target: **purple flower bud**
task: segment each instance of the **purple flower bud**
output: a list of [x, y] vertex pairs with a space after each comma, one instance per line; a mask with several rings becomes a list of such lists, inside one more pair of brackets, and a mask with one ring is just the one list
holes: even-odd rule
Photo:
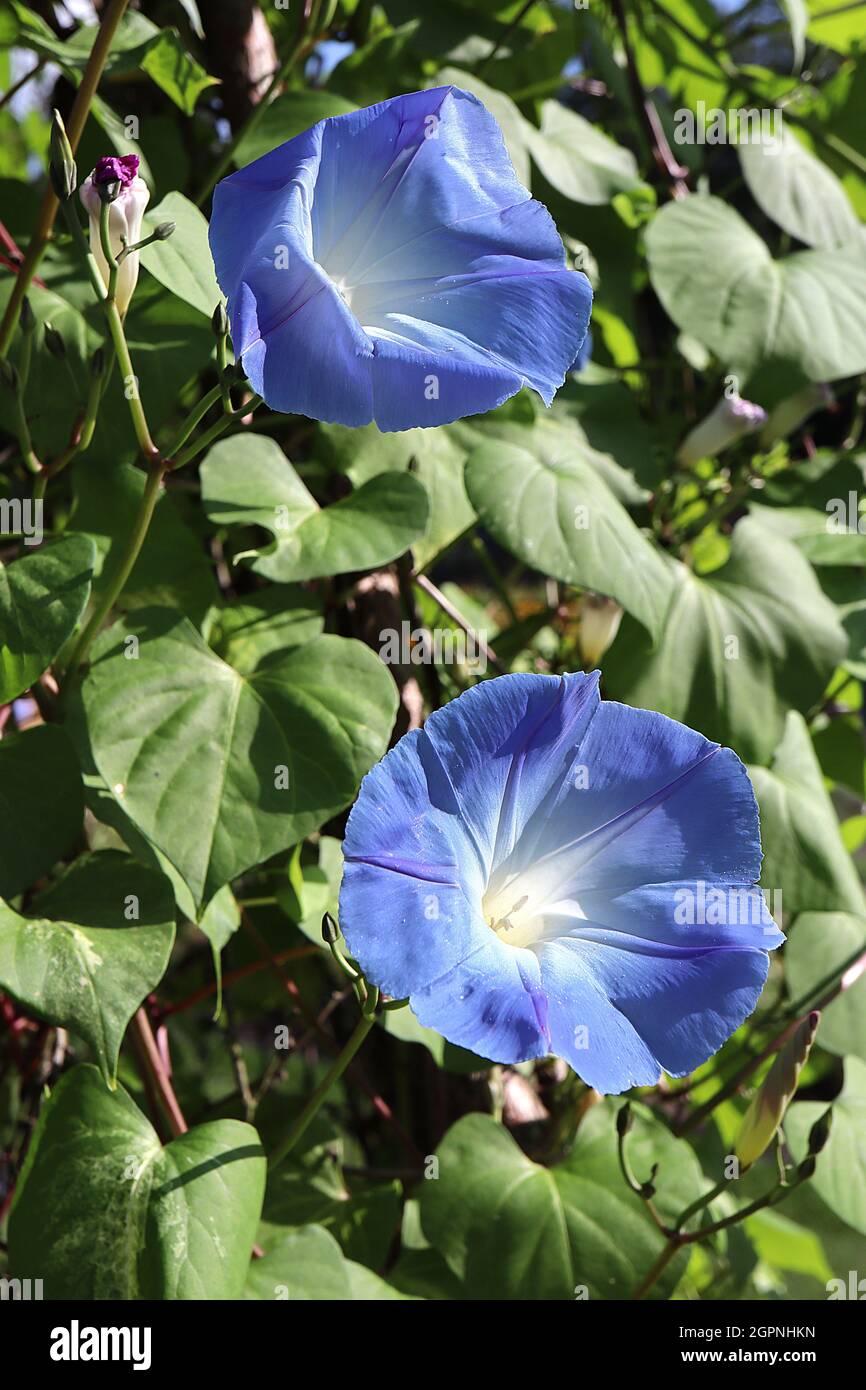
[[677, 457], [680, 464], [689, 467], [702, 458], [713, 458], [734, 442], [761, 427], [768, 417], [762, 407], [734, 395], [723, 397], [706, 418], [688, 434], [678, 450]]
[[130, 187], [137, 178], [140, 161], [138, 155], [130, 154], [118, 157], [109, 156], [101, 158], [97, 163], [91, 175], [92, 180], [96, 184], [120, 183], [122, 189]]
[[[109, 203], [109, 236], [111, 252], [116, 257], [125, 245], [132, 245], [141, 240], [142, 220], [150, 195], [146, 184], [137, 173], [139, 160], [137, 155], [101, 158], [92, 172], [81, 186], [80, 197], [89, 217], [91, 250], [107, 287], [109, 279], [109, 266], [103, 253], [100, 228], [103, 201], [100, 191], [110, 185], [118, 186], [117, 196]], [[123, 258], [117, 275], [116, 302], [121, 315], [125, 314], [137, 282], [139, 271], [139, 253], [133, 252]]]

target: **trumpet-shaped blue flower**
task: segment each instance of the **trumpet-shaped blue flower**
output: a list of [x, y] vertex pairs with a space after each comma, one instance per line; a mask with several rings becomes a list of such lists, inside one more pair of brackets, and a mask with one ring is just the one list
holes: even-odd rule
[[605, 1093], [657, 1082], [661, 1071], [686, 1075], [717, 1049], [754, 1009], [768, 971], [768, 951], [783, 940], [756, 885], [761, 859], [757, 805], [746, 771], [735, 754], [665, 716], [599, 699], [596, 676], [511, 675], [481, 683], [430, 717], [423, 729], [407, 734], [365, 778], [346, 831], [340, 920], [349, 948], [371, 980], [393, 997], [408, 997], [418, 1019], [450, 1040], [495, 1061], [515, 1062], [554, 1053], [566, 1058], [585, 1081]]
[[234, 346], [256, 391], [275, 409], [356, 427], [375, 420], [384, 431], [433, 426], [494, 408], [527, 384], [549, 404], [584, 341], [592, 293], [585, 275], [566, 269], [563, 245], [549, 214], [518, 182], [496, 122], [477, 98], [452, 86], [405, 95], [350, 114], [329, 118], [222, 181], [216, 189], [209, 237], [219, 282], [226, 295]]

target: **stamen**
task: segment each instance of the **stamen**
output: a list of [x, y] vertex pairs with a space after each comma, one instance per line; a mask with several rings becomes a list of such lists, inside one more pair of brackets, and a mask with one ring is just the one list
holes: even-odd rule
[[513, 924], [510, 919], [512, 915], [522, 909], [528, 901], [528, 895], [524, 895], [518, 901], [514, 903], [508, 914], [504, 916], [497, 921], [489, 920], [488, 923], [492, 930], [498, 932], [501, 930], [513, 930]]

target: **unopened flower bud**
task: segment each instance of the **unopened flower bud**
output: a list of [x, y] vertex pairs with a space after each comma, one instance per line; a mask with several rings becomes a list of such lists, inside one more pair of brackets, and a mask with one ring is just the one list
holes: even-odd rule
[[824, 1113], [813, 1125], [810, 1131], [808, 1142], [808, 1155], [813, 1156], [818, 1155], [824, 1148], [829, 1138], [832, 1125], [832, 1108], [828, 1107]]
[[216, 307], [213, 313], [211, 321], [213, 332], [216, 337], [223, 337], [227, 335], [229, 331], [229, 325], [226, 310], [221, 302]]
[[59, 200], [66, 201], [74, 192], [77, 185], [77, 170], [71, 146], [60, 113], [55, 109], [52, 116], [49, 150], [49, 174], [53, 189]]
[[659, 1167], [658, 1161], [652, 1167], [649, 1179], [641, 1184], [641, 1194], [644, 1199], [649, 1200], [654, 1197], [656, 1192], [655, 1181]]
[[835, 397], [830, 387], [824, 384], [810, 384], [802, 390], [780, 402], [772, 409], [761, 432], [760, 443], [764, 446], [769, 446], [777, 440], [789, 436], [817, 410], [828, 408], [835, 403]]
[[799, 1166], [797, 1172], [797, 1177], [799, 1181], [805, 1181], [811, 1179], [816, 1170], [817, 1162], [816, 1156], [810, 1154], [802, 1162]]
[[581, 600], [581, 611], [578, 641], [584, 664], [591, 667], [595, 665], [612, 644], [617, 634], [624, 611], [615, 600], [598, 594], [586, 593]]
[[701, 422], [686, 436], [677, 453], [677, 461], [686, 468], [703, 458], [713, 458], [734, 442], [759, 428], [765, 423], [767, 416], [762, 407], [742, 399], [737, 395], [723, 397], [705, 419]]
[[330, 913], [326, 912], [323, 916], [322, 923], [322, 936], [325, 943], [330, 946], [336, 945], [339, 939], [340, 933], [339, 929], [333, 917]]
[[[147, 186], [138, 174], [139, 158], [134, 155], [102, 158], [80, 188], [80, 198], [89, 215], [90, 247], [107, 288], [109, 281], [109, 266], [103, 253], [100, 226], [104, 191], [117, 187], [116, 196], [109, 200], [109, 244], [112, 255], [116, 258], [125, 245], [132, 246], [141, 240], [142, 219], [150, 196]], [[134, 251], [124, 257], [119, 266], [115, 291], [118, 310], [122, 315], [126, 312], [137, 282], [139, 271], [139, 253]]]
[[157, 241], [163, 241], [168, 240], [175, 231], [177, 226], [176, 222], [169, 221], [158, 224], [151, 236]]
[[617, 1133], [620, 1138], [624, 1138], [631, 1129], [633, 1122], [633, 1118], [630, 1103], [626, 1101], [620, 1108], [617, 1113], [616, 1122]]
[[5, 388], [13, 392], [17, 392], [19, 385], [19, 375], [16, 368], [12, 362], [5, 358], [0, 358], [0, 380]]
[[734, 1152], [739, 1160], [741, 1173], [750, 1167], [766, 1150], [778, 1131], [790, 1101], [796, 1091], [800, 1073], [810, 1053], [820, 1016], [814, 1011], [802, 1020], [789, 1040], [781, 1049], [744, 1116], [734, 1146]]
[[56, 329], [47, 321], [44, 326], [44, 340], [46, 348], [52, 356], [59, 360], [63, 360], [66, 355], [66, 348], [64, 340], [60, 332]]

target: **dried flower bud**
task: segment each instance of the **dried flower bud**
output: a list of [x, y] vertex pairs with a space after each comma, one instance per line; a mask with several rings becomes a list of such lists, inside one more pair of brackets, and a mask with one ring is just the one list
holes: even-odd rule
[[623, 614], [623, 609], [616, 601], [602, 595], [587, 593], [582, 597], [579, 636], [579, 645], [584, 664], [593, 668], [612, 644], [617, 634]]
[[779, 1128], [790, 1101], [796, 1090], [800, 1072], [810, 1053], [820, 1016], [816, 1011], [802, 1020], [788, 1042], [782, 1047], [742, 1120], [734, 1147], [742, 1172], [752, 1165], [768, 1148]]

